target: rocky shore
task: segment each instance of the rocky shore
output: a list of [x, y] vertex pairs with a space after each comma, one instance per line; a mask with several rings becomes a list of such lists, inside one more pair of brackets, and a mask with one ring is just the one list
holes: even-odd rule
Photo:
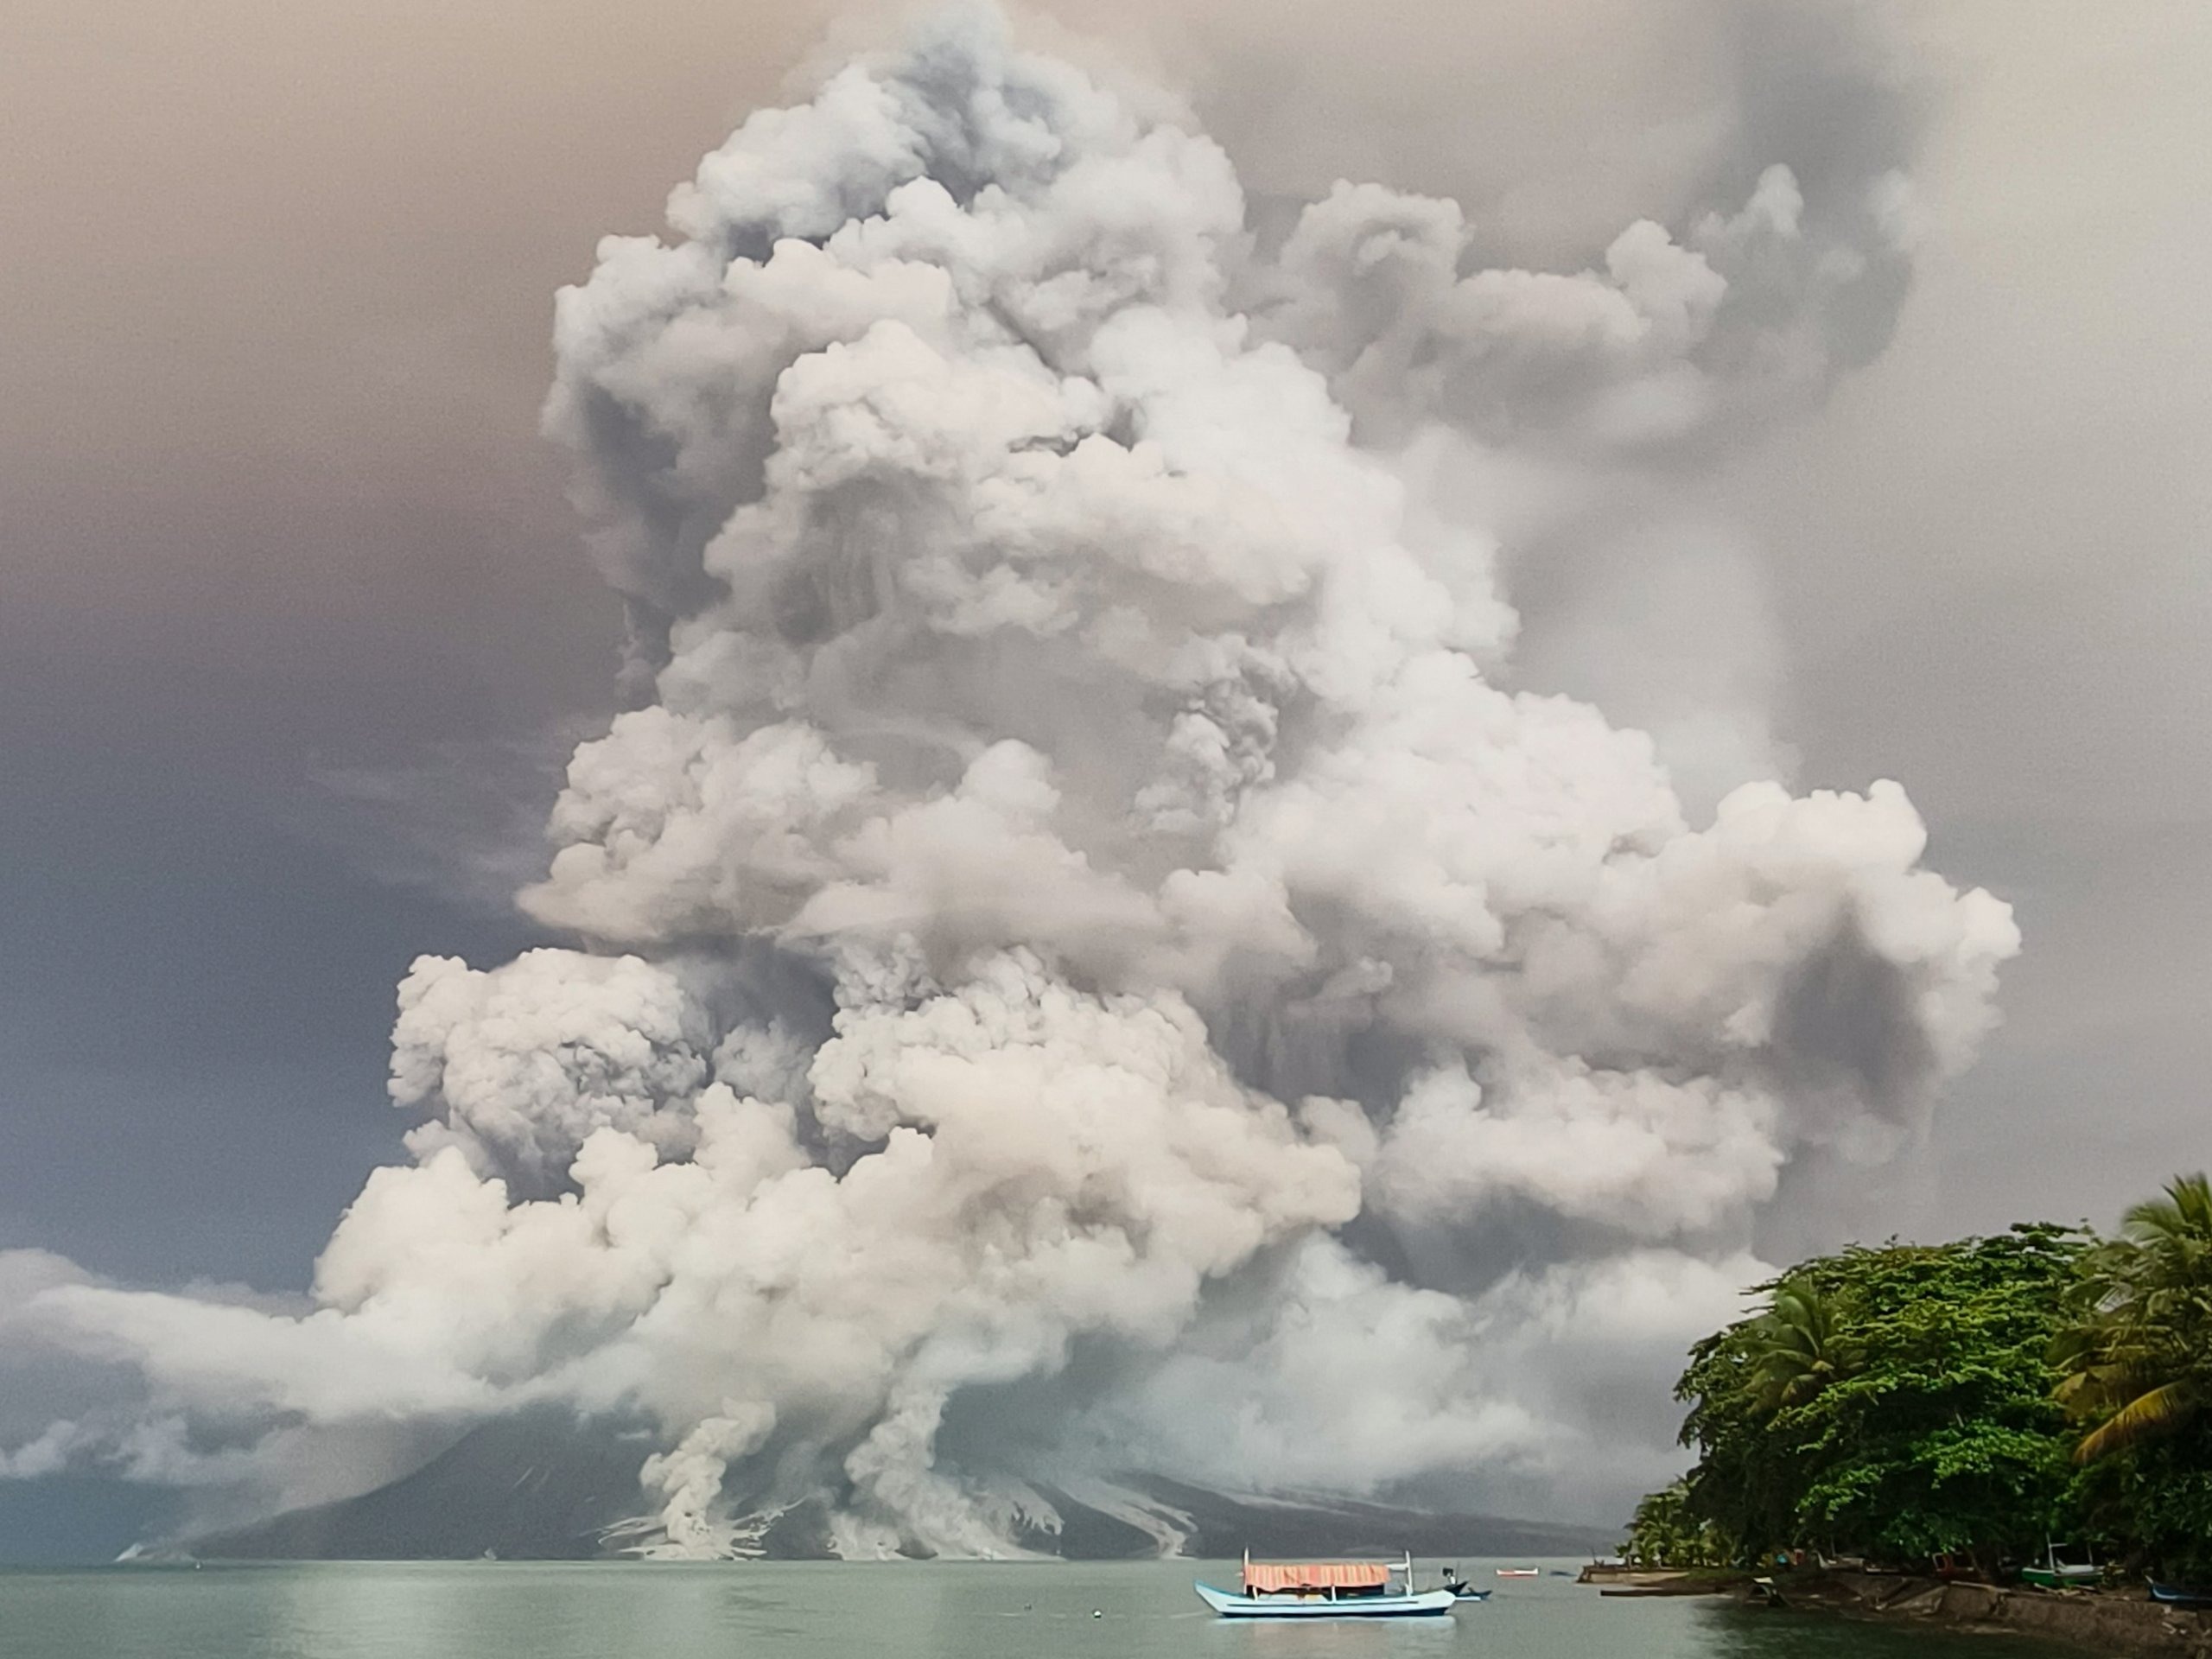
[[2141, 1596], [2088, 1590], [2050, 1591], [1945, 1581], [1927, 1578], [1848, 1573], [1784, 1575], [1781, 1589], [1788, 1606], [1827, 1608], [1847, 1614], [1898, 1620], [1917, 1619], [1965, 1629], [2022, 1635], [2075, 1645], [2103, 1653], [2155, 1659], [2212, 1659], [2212, 1621], [2199, 1612], [2168, 1607]]

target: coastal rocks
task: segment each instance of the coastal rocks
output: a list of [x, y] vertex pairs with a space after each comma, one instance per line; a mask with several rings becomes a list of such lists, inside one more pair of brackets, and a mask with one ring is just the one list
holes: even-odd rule
[[1900, 1576], [1840, 1573], [1791, 1584], [1788, 1598], [1794, 1605], [1820, 1605], [1887, 1618], [1919, 1618], [1963, 1628], [2005, 1632], [2074, 1644], [2107, 1654], [2140, 1656], [2145, 1659], [2212, 1659], [2212, 1625], [2200, 1614], [2121, 1594], [2018, 1589]]

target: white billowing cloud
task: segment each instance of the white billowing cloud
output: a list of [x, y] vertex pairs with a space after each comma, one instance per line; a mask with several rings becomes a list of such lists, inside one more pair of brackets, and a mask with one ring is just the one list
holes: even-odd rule
[[1462, 1064], [1415, 1077], [1377, 1154], [1376, 1202], [1389, 1212], [1419, 1223], [1465, 1213], [1488, 1203], [1522, 1199], [1580, 1223], [1656, 1238], [1709, 1231], [1771, 1195], [1782, 1158], [1771, 1101], [1704, 1077], [1677, 1084], [1651, 1071], [1601, 1071], [1570, 1059], [1536, 1075], [1514, 1077], [1494, 1109]]
[[1691, 1343], [1746, 1313], [1746, 1287], [1773, 1279], [1776, 1270], [1747, 1250], [1708, 1246], [1698, 1252], [1647, 1244], [1613, 1254], [1594, 1254], [1510, 1274], [1475, 1302], [1483, 1321], [1484, 1365], [1497, 1393], [1544, 1402], [1545, 1433], [1522, 1450], [1519, 1490], [1570, 1494], [1569, 1512], [1592, 1513], [1618, 1491], [1648, 1491], [1672, 1478], [1683, 1461], [1675, 1439], [1681, 1412], [1669, 1389]]
[[563, 842], [547, 880], [523, 893], [524, 908], [602, 939], [645, 943], [728, 924], [737, 914], [751, 927], [778, 924], [835, 868], [818, 844], [819, 837], [872, 789], [871, 771], [834, 755], [818, 732], [803, 724], [782, 721], [740, 734], [728, 719], [687, 716], [658, 707], [623, 715], [606, 737], [582, 745], [569, 767], [568, 784], [555, 808], [552, 832]]
[[1109, 1408], [1103, 1421], [1083, 1426], [1108, 1442], [1154, 1446], [1182, 1476], [1241, 1491], [1309, 1490], [1369, 1492], [1437, 1468], [1463, 1470], [1526, 1457], [1543, 1427], [1541, 1412], [1491, 1387], [1481, 1362], [1483, 1325], [1476, 1308], [1446, 1293], [1397, 1282], [1331, 1238], [1307, 1239], [1256, 1305], [1224, 1309], [1151, 1373], [1141, 1390]]
[[1892, 168], [1861, 181], [1809, 223], [1805, 196], [1789, 167], [1767, 166], [1738, 207], [1707, 212], [1680, 238], [1649, 219], [1630, 225], [1604, 250], [1603, 267], [1569, 273], [1489, 268], [1462, 271], [1472, 232], [1455, 204], [1345, 181], [1303, 212], [1273, 275], [1264, 325], [1326, 370], [1335, 392], [1374, 435], [1402, 437], [1423, 419], [1444, 417], [1488, 440], [1586, 455], [1649, 454], [1810, 399], [1885, 334], [1918, 235], [1908, 179]]
[[670, 1503], [671, 1536], [697, 1535], [713, 1485], [699, 1471], [784, 1420], [796, 1435], [849, 1440], [858, 1512], [891, 1528], [907, 1518], [887, 1496], [929, 1485], [928, 1452], [886, 1408], [933, 1411], [961, 1384], [1060, 1363], [1076, 1335], [1105, 1333], [1162, 1349], [1193, 1315], [1205, 1284], [1283, 1239], [1349, 1220], [1358, 1210], [1358, 1174], [1334, 1147], [1307, 1143], [1283, 1108], [1237, 1084], [1210, 1047], [1200, 1020], [1172, 995], [1102, 999], [1073, 992], [1019, 954], [982, 965], [970, 982], [899, 1009], [854, 1010], [813, 1061], [820, 1122], [874, 1146], [839, 1178], [814, 1165], [795, 1141], [791, 1110], [710, 1085], [694, 1102], [696, 1150], [679, 1161], [616, 1127], [595, 1130], [573, 1163], [574, 1192], [517, 1204], [449, 1147], [372, 1177], [318, 1263], [315, 1313], [296, 1320], [144, 1293], [60, 1287], [42, 1299], [85, 1351], [138, 1359], [181, 1410], [289, 1413], [323, 1421], [376, 1410], [460, 1414], [556, 1396], [595, 1408], [645, 1408], [682, 1441], [651, 1473]]
[[447, 1145], [458, 1146], [483, 1173], [504, 1172], [535, 1187], [559, 1180], [588, 1135], [602, 1126], [619, 1128], [674, 1154], [690, 1150], [690, 1103], [707, 1082], [713, 1033], [707, 1014], [672, 972], [634, 957], [604, 957], [537, 949], [493, 971], [480, 972], [453, 958], [419, 957], [400, 985], [390, 1088], [396, 1103], [439, 1113], [410, 1136], [410, 1147], [423, 1157]]
[[[273, 1427], [468, 1418], [547, 1401], [651, 1424], [661, 1438], [643, 1478], [666, 1548], [727, 1549], [749, 1515], [814, 1498], [853, 1550], [1012, 1548], [1019, 1478], [1161, 1468], [1244, 1485], [1602, 1491], [1607, 1469], [1657, 1467], [1668, 1436], [1621, 1400], [1663, 1396], [1666, 1366], [1764, 1269], [1746, 1241], [1795, 1159], [1843, 1172], [1908, 1147], [1992, 1021], [1996, 970], [2018, 945], [2006, 907], [1922, 868], [1923, 825], [1897, 785], [1800, 796], [1753, 772], [1686, 810], [1662, 748], [1588, 702], [1513, 684], [1507, 532], [1571, 533], [1563, 501], [1816, 397], [1903, 259], [1904, 185], [1847, 178], [1833, 200], [1777, 167], [1725, 209], [1675, 228], [1636, 222], [1583, 271], [1479, 270], [1456, 205], [1344, 184], [1268, 252], [1224, 151], [1186, 123], [1010, 43], [990, 13], [966, 11], [833, 77], [811, 104], [753, 116], [673, 202], [676, 240], [615, 239], [559, 307], [549, 432], [572, 452], [598, 558], [632, 607], [633, 709], [574, 753], [527, 912], [575, 940], [488, 969], [426, 957], [402, 984], [392, 1074], [415, 1161], [376, 1172], [332, 1236], [304, 1313], [57, 1281], [29, 1293], [46, 1343], [136, 1376], [149, 1422], [223, 1423], [248, 1456]], [[1005, 1389], [1058, 1402], [1043, 1427], [983, 1451], [957, 1433], [963, 1405]], [[1484, 492], [1509, 477], [1549, 480], [1544, 513]], [[12, 1460], [79, 1455], [67, 1435], [19, 1440]]]
[[1136, 1388], [1078, 1417], [1070, 1433], [1074, 1443], [1153, 1446], [1185, 1478], [1234, 1491], [1298, 1490], [1370, 1495], [1446, 1472], [1477, 1475], [1494, 1503], [1558, 1504], [1566, 1514], [1589, 1514], [1619, 1488], [1625, 1459], [1639, 1491], [1672, 1478], [1675, 1408], [1665, 1387], [1689, 1343], [1743, 1312], [1745, 1287], [1770, 1277], [1773, 1270], [1745, 1251], [1700, 1255], [1648, 1246], [1510, 1274], [1483, 1294], [1460, 1297], [1397, 1281], [1333, 1239], [1314, 1236], [1298, 1247], [1255, 1294], [1222, 1300]]
[[80, 1391], [81, 1374], [51, 1352], [37, 1308], [41, 1297], [57, 1289], [89, 1282], [91, 1276], [65, 1258], [44, 1249], [0, 1249], [0, 1477], [28, 1479], [61, 1470], [82, 1438], [77, 1420], [88, 1406]]

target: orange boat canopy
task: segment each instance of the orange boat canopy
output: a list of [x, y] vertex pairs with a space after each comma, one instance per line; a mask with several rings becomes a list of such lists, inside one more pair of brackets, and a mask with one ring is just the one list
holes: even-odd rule
[[1344, 1562], [1294, 1564], [1249, 1562], [1244, 1566], [1244, 1580], [1248, 1592], [1330, 1589], [1386, 1589], [1391, 1567], [1388, 1563]]

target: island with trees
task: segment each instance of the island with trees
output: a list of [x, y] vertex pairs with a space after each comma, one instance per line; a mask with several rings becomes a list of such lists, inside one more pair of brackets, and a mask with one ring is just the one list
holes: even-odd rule
[[2116, 1236], [2043, 1223], [1943, 1244], [1858, 1246], [1804, 1262], [1758, 1290], [1762, 1306], [1695, 1344], [1675, 1391], [1688, 1409], [1681, 1436], [1697, 1459], [1683, 1479], [1639, 1504], [1624, 1548], [1633, 1560], [1656, 1566], [1770, 1570], [1779, 1563], [1854, 1564], [1994, 1583], [2050, 1578], [2062, 1559], [2076, 1578], [2186, 1606], [2212, 1589], [2212, 1184], [2196, 1173], [2129, 1211]]

